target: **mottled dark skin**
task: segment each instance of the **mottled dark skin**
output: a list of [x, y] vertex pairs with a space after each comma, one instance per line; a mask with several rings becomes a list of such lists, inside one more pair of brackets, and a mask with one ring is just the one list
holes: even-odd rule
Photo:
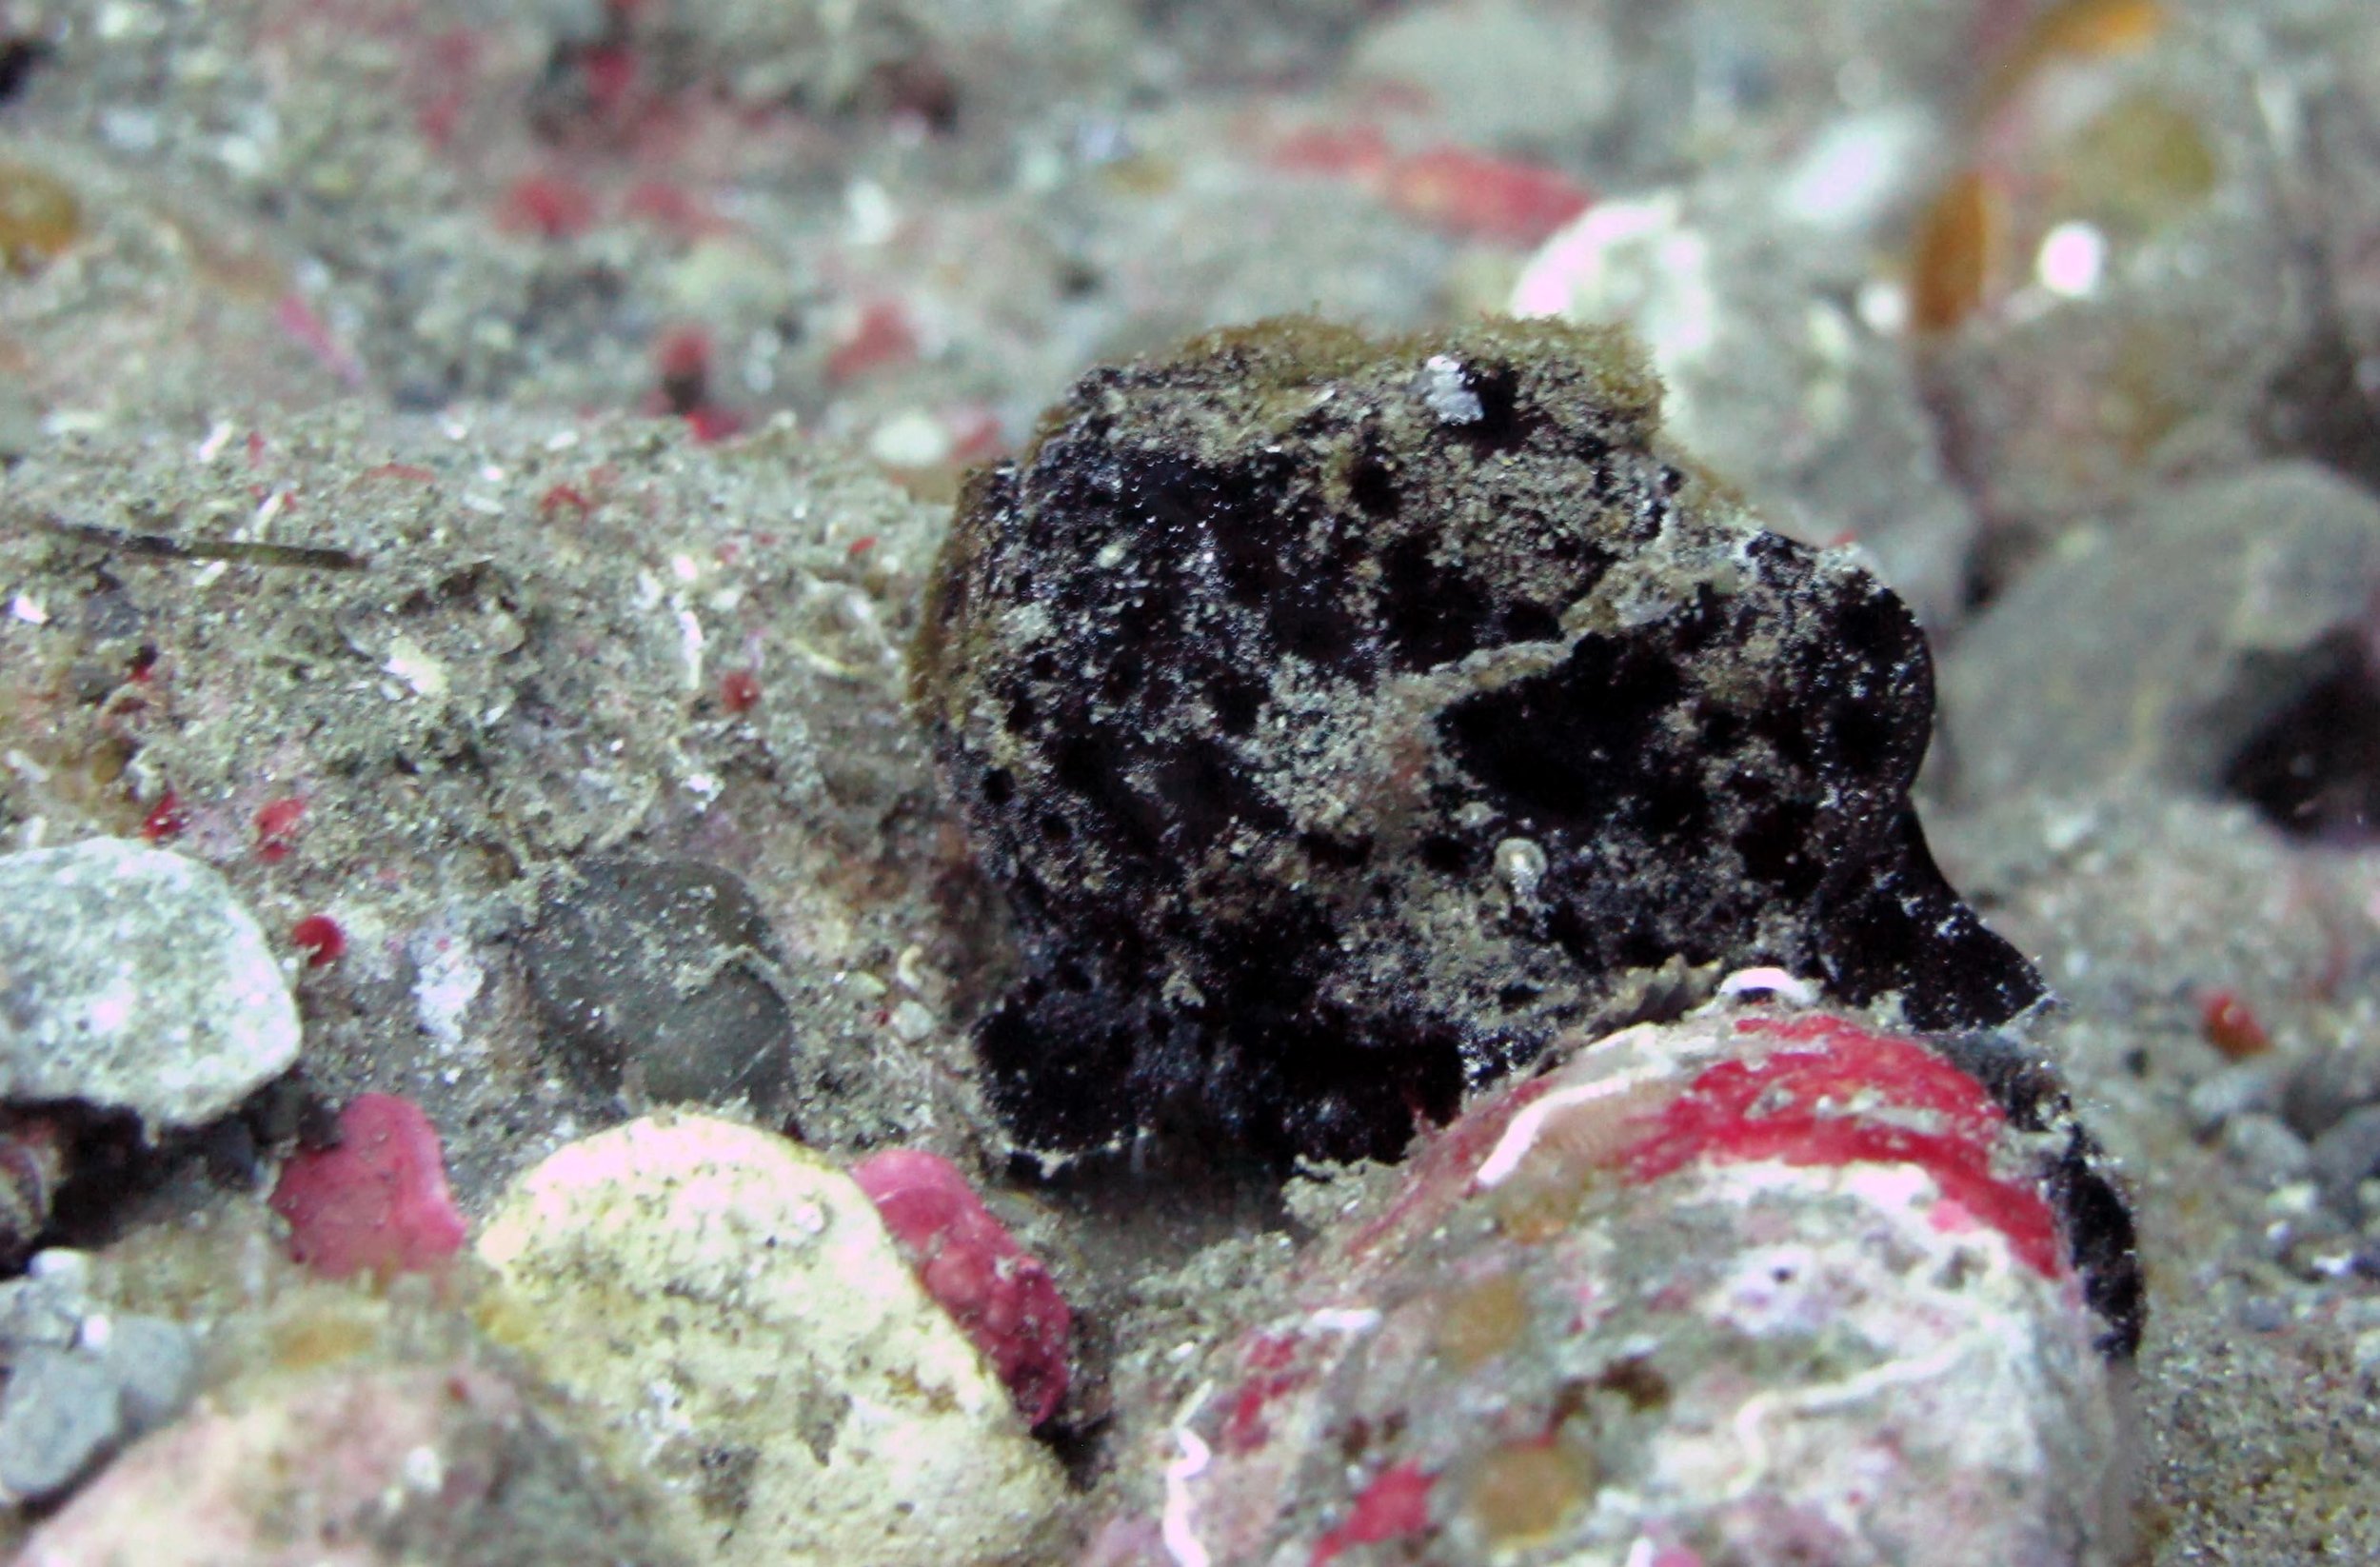
[[997, 1104], [1028, 1147], [1081, 1149], [1151, 1125], [1215, 1126], [1281, 1155], [1396, 1157], [1419, 1120], [1444, 1120], [1466, 1090], [1531, 1058], [1559, 1030], [1609, 1021], [1631, 974], [1664, 964], [1781, 964], [1860, 1004], [1894, 997], [1921, 1029], [1998, 1023], [2041, 997], [2031, 968], [1960, 903], [1932, 863], [1907, 796], [1931, 729], [1932, 664], [1910, 612], [1864, 570], [1751, 526], [1737, 502], [1658, 445], [1655, 382], [1616, 335], [1508, 321], [1388, 344], [1304, 321], [1199, 339], [1170, 358], [1086, 375], [1019, 460], [978, 476], [962, 498], [916, 653], [916, 690], [977, 849], [1020, 915], [1027, 975], [977, 1033]]

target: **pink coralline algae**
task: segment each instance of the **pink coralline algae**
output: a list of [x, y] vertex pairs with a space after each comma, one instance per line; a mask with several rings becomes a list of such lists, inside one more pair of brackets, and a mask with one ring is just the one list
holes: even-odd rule
[[1067, 1391], [1071, 1313], [1049, 1273], [988, 1210], [950, 1160], [922, 1150], [892, 1149], [868, 1157], [849, 1172], [875, 1205], [888, 1231], [931, 1297], [949, 1313], [991, 1364], [1027, 1419], [1036, 1426], [1055, 1414]]
[[1831, 1013], [1720, 1004], [1676, 1022], [1558, 1042], [1552, 1070], [1487, 1095], [1417, 1151], [1395, 1188], [1347, 1212], [1298, 1260], [1281, 1296], [1199, 1359], [1151, 1369], [1134, 1402], [1181, 1412], [1133, 1458], [1144, 1508], [1106, 1520], [1081, 1567], [1249, 1562], [1459, 1564], [1482, 1561], [1952, 1567], [2115, 1563], [2126, 1548], [2121, 1372], [2141, 1329], [2139, 1276], [2125, 1208], [2048, 1069], [2000, 1035], [1911, 1036]]
[[448, 1186], [439, 1137], [424, 1112], [409, 1101], [386, 1094], [364, 1094], [349, 1102], [339, 1118], [340, 1142], [332, 1147], [302, 1150], [286, 1164], [268, 1204], [290, 1227], [289, 1245], [293, 1259], [330, 1278], [346, 1278], [367, 1270], [379, 1275], [437, 1270], [462, 1246], [466, 1231]]
[[1626, 1164], [1634, 1180], [1657, 1180], [1695, 1161], [1776, 1160], [1790, 1165], [1914, 1164], [1927, 1171], [1941, 1192], [1934, 1222], [1947, 1224], [1951, 1209], [2001, 1231], [2018, 1259], [2045, 1277], [2056, 1273], [2056, 1221], [2047, 1202], [2030, 1184], [1998, 1178], [1992, 1170], [1993, 1147], [2005, 1117], [1977, 1081], [1914, 1041], [1874, 1033], [1824, 1016], [1788, 1020], [1746, 1019], [1737, 1029], [1792, 1045], [1755, 1062], [1728, 1060], [1707, 1069], [1663, 1111], [1656, 1130], [1630, 1153]]
[[1357, 1498], [1346, 1520], [1322, 1537], [1309, 1557], [1309, 1567], [1326, 1567], [1351, 1546], [1379, 1543], [1418, 1533], [1429, 1526], [1428, 1501], [1433, 1480], [1410, 1462], [1394, 1466], [1374, 1478]]

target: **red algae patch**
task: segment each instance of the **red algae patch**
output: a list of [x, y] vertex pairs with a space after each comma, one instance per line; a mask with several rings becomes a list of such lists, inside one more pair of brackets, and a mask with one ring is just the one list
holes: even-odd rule
[[436, 1270], [461, 1248], [466, 1229], [449, 1193], [438, 1134], [420, 1108], [407, 1100], [385, 1094], [365, 1094], [352, 1101], [339, 1117], [341, 1141], [334, 1147], [301, 1151], [284, 1169], [269, 1204], [290, 1226], [289, 1248], [295, 1260], [330, 1278], [346, 1278], [367, 1271], [381, 1275]]
[[1021, 1248], [948, 1160], [922, 1150], [892, 1149], [870, 1156], [850, 1171], [930, 1296], [942, 1306], [986, 1357], [1030, 1423], [1047, 1420], [1060, 1407], [1067, 1388], [1071, 1313], [1046, 1268]]

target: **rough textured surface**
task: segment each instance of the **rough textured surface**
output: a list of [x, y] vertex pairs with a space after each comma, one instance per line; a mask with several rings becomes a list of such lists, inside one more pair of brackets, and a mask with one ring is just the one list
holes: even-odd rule
[[[1664, 386], [1664, 426], [1678, 443], [1747, 493], [1767, 526], [1815, 545], [1855, 538], [1878, 574], [1936, 630], [1958, 621], [1977, 520], [1962, 495], [1943, 480], [1937, 432], [1916, 388], [1916, 371], [1899, 343], [1861, 324], [1851, 302], [1870, 268], [1875, 212], [1905, 199], [1921, 168], [1922, 115], [1903, 104], [1850, 117], [1817, 138], [1794, 166], [1740, 169], [1741, 190], [1721, 180], [1598, 204], [1539, 248], [1516, 285], [1508, 307], [1517, 316], [1555, 316], [1583, 324], [1626, 323], [1643, 342]], [[1867, 170], [1865, 181], [1841, 176], [1846, 161]]]
[[1627, 974], [1669, 963], [1784, 963], [1858, 1003], [1893, 995], [1921, 1027], [2000, 1022], [2040, 996], [2031, 969], [1960, 904], [1933, 866], [1906, 795], [1928, 743], [1933, 675], [1907, 608], [1864, 570], [1752, 526], [1737, 505], [1657, 445], [1656, 384], [1617, 338], [1546, 323], [1501, 324], [1385, 344], [1292, 321], [1197, 341], [1175, 356], [1086, 376], [1021, 460], [980, 478], [962, 503], [918, 644], [919, 690], [979, 850], [1009, 892], [1027, 936], [1028, 978], [978, 1034], [996, 1099], [1028, 1142], [1080, 1147], [1188, 1110], [1269, 1144], [1327, 1156], [1394, 1156], [1419, 1115], [1444, 1120], [1463, 1092], [1608, 1009]]
[[5, 1396], [0, 1396], [0, 1488], [11, 1501], [43, 1500], [58, 1497], [89, 1470], [122, 1432], [115, 1381], [97, 1359], [64, 1348], [34, 1345], [12, 1356]]
[[1995, 602], [1945, 660], [1943, 684], [1952, 782], [1963, 796], [2004, 799], [2026, 787], [2070, 793], [2142, 771], [2201, 795], [2231, 794], [2259, 804], [2279, 825], [2306, 833], [2366, 832], [2380, 802], [2380, 749], [2370, 738], [2380, 708], [2380, 678], [2374, 678], [2375, 605], [2380, 605], [2380, 501], [2311, 462], [2271, 463], [2167, 492], [2122, 521], [2070, 535], [2050, 563]]
[[0, 1097], [19, 1101], [69, 1100], [133, 1113], [154, 1133], [207, 1122], [295, 1062], [300, 1049], [299, 1019], [267, 938], [220, 873], [193, 859], [119, 840], [93, 839], [68, 847], [0, 856]]
[[1981, 1078], [1925, 1043], [1825, 1014], [1711, 1010], [1671, 1026], [1642, 1025], [1586, 1045], [1552, 1071], [1486, 1099], [1422, 1147], [1394, 1189], [1335, 1214], [1273, 1306], [1196, 1366], [1165, 1365], [1151, 1398], [1182, 1413], [1149, 1441], [1138, 1480], [1151, 1512], [1110, 1524], [1089, 1563], [1483, 1561], [2111, 1567], [2126, 1559], [2131, 1476], [2123, 1455], [2121, 1372], [2139, 1324], [2129, 1221], [2042, 1066], [1978, 1036], [1957, 1051]]
[[[280, 950], [306, 1020], [305, 1074], [323, 1097], [401, 1092], [430, 1110], [473, 1212], [519, 1167], [635, 1108], [578, 1080], [526, 983], [519, 944], [582, 862], [623, 855], [731, 867], [783, 942], [797, 1039], [792, 1114], [820, 1149], [935, 1148], [984, 1187], [1009, 1144], [981, 1105], [966, 1027], [1012, 973], [885, 658], [907, 641], [954, 470], [1013, 446], [1085, 367], [1288, 308], [1413, 331], [1510, 300], [1524, 244], [1509, 220], [1590, 196], [1601, 234], [1659, 202], [1676, 212], [1589, 291], [1649, 329], [1670, 434], [1748, 493], [1770, 527], [1818, 544], [1854, 527], [1951, 662], [1969, 618], [2063, 565], [2050, 540], [2106, 522], [2121, 567], [2165, 578], [2160, 515], [2259, 441], [2380, 481], [2380, 7], [2348, 0], [0, 0], [0, 179], [66, 188], [80, 232], [0, 282], [0, 849], [55, 846], [180, 816], [179, 848], [220, 868]], [[2351, 1193], [2313, 1180], [2311, 1147], [2380, 1099], [2380, 855], [2148, 777], [2053, 793], [2023, 775], [1924, 806], [1942, 868], [2069, 1003], [2033, 1025], [2131, 1173], [2159, 1307], [2139, 1361], [2149, 1500], [2138, 1555], [2155, 1567], [2380, 1561], [2380, 1183]], [[1153, 1140], [988, 1201], [1065, 1280], [1080, 1342], [1061, 1446], [1101, 1517], [1122, 1490], [1110, 1459], [1180, 1412], [1104, 1374], [1228, 1334], [1347, 1191], [1396, 1172], [1279, 1182], [1212, 1140]], [[299, 1125], [281, 1089], [111, 1172], [107, 1142], [83, 1141], [58, 1222], [93, 1252], [95, 1305], [203, 1323], [211, 1368], [317, 1352], [349, 1316], [433, 1291], [407, 1278], [386, 1299], [315, 1279], [285, 1258], [262, 1195]], [[2014, 656], [2057, 643], [2153, 670], [2169, 630], [2078, 597], [1997, 641]], [[2217, 993], [2258, 1019], [2271, 1049], [2242, 1061], [2205, 1025]], [[307, 802], [285, 858], [259, 859], [254, 813], [292, 792]], [[665, 1553], [549, 1530], [547, 1559], [658, 1561]], [[485, 1567], [519, 1491], [457, 1517]], [[157, 1485], [138, 1494], [173, 1529], [221, 1495]], [[342, 959], [307, 967], [298, 926], [322, 914], [347, 936]], [[939, 506], [908, 503], [831, 444], [896, 465]], [[271, 1278], [331, 1305], [284, 1335]], [[0, 1198], [22, 1189], [10, 1128], [0, 1124]], [[359, 570], [273, 553], [292, 545], [367, 556]], [[1396, 1522], [1401, 1479], [1377, 1496], [1366, 1527]], [[1914, 326], [1966, 288], [1963, 324]], [[0, 1516], [0, 1556], [31, 1524]]]
[[204, 1403], [186, 1419], [148, 1437], [32, 1536], [16, 1561], [27, 1567], [392, 1567], [416, 1563], [526, 1567], [629, 1558], [672, 1567], [675, 1560], [621, 1517], [601, 1486], [506, 1379], [482, 1366], [462, 1363], [375, 1368], [341, 1366], [250, 1386], [237, 1404]]
[[664, 1484], [678, 1537], [704, 1560], [750, 1567], [864, 1561], [889, 1566], [1042, 1560], [1062, 1485], [1054, 1459], [1031, 1442], [1005, 1389], [945, 1312], [926, 1296], [857, 1184], [797, 1144], [749, 1127], [696, 1116], [641, 1120], [568, 1146], [521, 1177], [491, 1216], [476, 1249], [501, 1279], [480, 1314], [492, 1335], [520, 1348], [545, 1377], [592, 1409]]
[[[697, 446], [664, 424], [486, 414], [383, 425], [354, 411], [257, 424], [255, 440], [59, 440], [11, 470], [0, 537], [0, 605], [21, 598], [27, 613], [0, 615], [1, 727], [36, 768], [0, 768], [0, 818], [17, 835], [153, 834], [219, 870], [274, 937], [325, 913], [347, 937], [336, 963], [291, 968], [306, 1022], [306, 1075], [328, 1097], [394, 1091], [420, 1103], [442, 1130], [458, 1195], [470, 1204], [555, 1142], [620, 1113], [621, 1086], [601, 1086], [531, 993], [517, 936], [542, 924], [545, 899], [570, 900], [581, 861], [732, 865], [783, 945], [778, 993], [804, 1047], [791, 1071], [805, 1138], [833, 1147], [878, 1141], [953, 1113], [963, 974], [984, 959], [980, 904], [944, 844], [926, 745], [901, 715], [902, 650], [942, 519], [853, 459], [790, 429], [757, 431], [730, 448]], [[257, 485], [283, 499], [264, 551], [228, 560], [171, 553], [253, 532]], [[268, 859], [257, 816], [289, 798], [304, 807]], [[687, 1059], [721, 1065], [737, 1050], [674, 1033]], [[681, 968], [700, 976], [716, 955], [689, 940]], [[742, 711], [726, 699], [730, 673], [752, 683]], [[179, 947], [127, 954], [178, 963]]]

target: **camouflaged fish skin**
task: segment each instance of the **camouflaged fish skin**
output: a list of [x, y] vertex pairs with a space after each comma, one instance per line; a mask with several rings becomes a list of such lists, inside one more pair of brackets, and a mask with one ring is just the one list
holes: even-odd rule
[[1929, 740], [1934, 677], [1922, 634], [1902, 603], [1857, 565], [1758, 529], [1735, 496], [1659, 442], [1657, 383], [1618, 334], [1509, 321], [1391, 342], [1296, 320], [1198, 339], [1172, 356], [1088, 373], [1018, 460], [978, 475], [962, 498], [915, 653], [915, 690], [977, 850], [1020, 916], [1027, 972], [977, 1031], [996, 1102], [1027, 1146], [1081, 1149], [1148, 1126], [1215, 1127], [1281, 1155], [1396, 1157], [1418, 1121], [1449, 1119], [1465, 1091], [1533, 1057], [1556, 1032], [1611, 1020], [1628, 976], [1667, 962], [1782, 965], [1861, 1005], [1892, 996], [1920, 1029], [1999, 1023], [2043, 994], [2028, 964], [1960, 903], [1932, 863], [1907, 794]]

